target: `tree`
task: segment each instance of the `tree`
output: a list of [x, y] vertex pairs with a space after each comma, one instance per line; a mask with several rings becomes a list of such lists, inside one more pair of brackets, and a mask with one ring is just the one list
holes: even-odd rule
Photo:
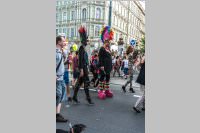
[[145, 37], [143, 37], [140, 42], [138, 42], [136, 46], [136, 51], [137, 49], [139, 53], [144, 54], [145, 54]]

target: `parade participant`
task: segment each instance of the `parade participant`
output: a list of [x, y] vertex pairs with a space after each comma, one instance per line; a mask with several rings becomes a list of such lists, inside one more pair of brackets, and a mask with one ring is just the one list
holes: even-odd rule
[[74, 89], [74, 86], [78, 77], [78, 51], [76, 51], [75, 56], [73, 58], [73, 80], [72, 85]]
[[62, 53], [64, 57], [64, 64], [65, 68], [64, 77], [63, 76], [66, 87], [65, 95], [64, 99], [67, 99], [69, 103], [70, 102], [72, 101], [72, 100], [70, 92], [69, 80], [69, 76], [68, 63], [69, 63], [67, 59], [67, 55], [69, 51], [68, 50], [67, 46], [67, 42], [65, 38], [64, 47], [62, 49]]
[[57, 37], [56, 38], [56, 122], [67, 122], [68, 120], [63, 117], [60, 113], [61, 105], [61, 103], [64, 97], [65, 89], [65, 83], [63, 78], [65, 69], [64, 66], [64, 59], [62, 51], [62, 47], [63, 49], [65, 39], [63, 37], [59, 36]]
[[90, 81], [94, 83], [94, 87], [96, 87], [96, 85], [95, 84], [98, 78], [98, 54], [97, 55], [96, 53], [91, 61], [91, 71], [93, 75], [93, 79]]
[[129, 78], [125, 85], [122, 86], [122, 89], [125, 93], [126, 91], [126, 87], [129, 83], [130, 84], [130, 88], [129, 91], [133, 93], [135, 93], [134, 89], [133, 91], [132, 83], [134, 71], [135, 66], [134, 65], [137, 55], [137, 54], [136, 50], [134, 53], [134, 47], [130, 45], [127, 49], [126, 54], [127, 52], [128, 58], [128, 62], [129, 60], [128, 65], [128, 67], [129, 71], [128, 69], [129, 77]]
[[114, 71], [114, 66], [116, 62], [116, 58], [114, 54], [112, 57], [112, 68]]
[[87, 35], [85, 27], [80, 26], [79, 32], [81, 40], [81, 44], [82, 44], [79, 49], [78, 56], [78, 66], [80, 74], [78, 80], [75, 85], [74, 91], [73, 100], [75, 103], [79, 103], [78, 99], [77, 98], [78, 92], [83, 82], [84, 84], [84, 89], [86, 96], [86, 100], [88, 101], [89, 105], [93, 105], [94, 104], [91, 99], [89, 93], [89, 82], [90, 84], [88, 73], [89, 75], [88, 68], [89, 63], [88, 59], [88, 55], [85, 49], [85, 48], [87, 45], [88, 40], [86, 39], [88, 38]]
[[125, 56], [123, 61], [124, 69], [124, 74], [126, 80], [128, 76], [128, 61], [126, 56]]
[[102, 41], [104, 45], [100, 48], [99, 55], [99, 62], [100, 72], [99, 87], [98, 96], [100, 99], [104, 99], [106, 97], [112, 97], [113, 95], [113, 94], [109, 88], [110, 88], [109, 81], [110, 83], [110, 75], [112, 68], [112, 60], [110, 48], [110, 40], [114, 39], [113, 38], [113, 34], [114, 34], [112, 29], [108, 26], [107, 26], [102, 29], [101, 38]]
[[72, 71], [72, 61], [73, 57], [71, 52], [69, 52], [67, 60], [68, 62], [68, 69], [71, 73]]
[[115, 73], [117, 72], [119, 77], [120, 77], [120, 71], [121, 63], [119, 55], [118, 57], [117, 55], [116, 60], [114, 66], [114, 70], [113, 77], [115, 77]]
[[132, 108], [138, 113], [140, 113], [139, 107], [142, 105], [142, 107], [143, 105], [142, 110], [145, 110], [145, 58], [143, 55], [141, 63], [141, 67], [140, 72], [136, 81], [136, 82], [140, 84], [140, 91], [142, 92], [142, 96], [138, 98], [138, 100], [136, 102], [134, 107]]

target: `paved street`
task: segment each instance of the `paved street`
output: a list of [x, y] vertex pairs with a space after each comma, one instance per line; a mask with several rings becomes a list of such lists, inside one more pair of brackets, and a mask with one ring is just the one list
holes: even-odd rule
[[[64, 105], [61, 111], [62, 114], [72, 122], [72, 124], [82, 123], [86, 125], [87, 127], [85, 133], [144, 133], [145, 131], [145, 113], [143, 112], [139, 114], [136, 114], [133, 110], [132, 112], [132, 107], [135, 102], [140, 94], [138, 90], [139, 90], [138, 86], [134, 87], [137, 93], [133, 94], [128, 92], [126, 94], [122, 93], [121, 88], [121, 83], [122, 85], [125, 81], [126, 80], [119, 78], [112, 78], [111, 82], [112, 82], [111, 88], [114, 93], [114, 97], [110, 99], [103, 100], [99, 100], [97, 96], [97, 92], [91, 91], [91, 96], [96, 105], [92, 106], [89, 106], [86, 104], [85, 95], [83, 90], [80, 90], [79, 95], [79, 99], [81, 103], [80, 105], [73, 105], [71, 103], [69, 107], [68, 103], [66, 103]], [[57, 128], [65, 129], [69, 129], [68, 122], [67, 124], [61, 123], [57, 123]]]

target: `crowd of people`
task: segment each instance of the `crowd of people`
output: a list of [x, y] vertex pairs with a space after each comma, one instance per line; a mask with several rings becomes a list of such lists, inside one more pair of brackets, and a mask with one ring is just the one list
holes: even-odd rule
[[[90, 60], [87, 52], [85, 48], [88, 43], [88, 38], [87, 33], [85, 27], [80, 27], [79, 32], [81, 45], [77, 51], [72, 52], [68, 50], [64, 49], [67, 45], [64, 37], [60, 36], [56, 36], [56, 122], [67, 122], [68, 120], [63, 117], [60, 113], [61, 105], [62, 101], [67, 98], [68, 102], [72, 102], [75, 104], [80, 104], [80, 101], [78, 99], [78, 92], [81, 86], [83, 87], [86, 96], [86, 100], [89, 105], [95, 105], [90, 95], [89, 87], [92, 86], [98, 90], [97, 93], [99, 99], [111, 98], [114, 95], [110, 88], [110, 84], [111, 72], [114, 78], [117, 71], [118, 76], [127, 80], [127, 82], [121, 87], [124, 93], [126, 93], [126, 89], [129, 83], [130, 85], [129, 91], [132, 93], [135, 93], [132, 83], [134, 74], [139, 71], [139, 74], [137, 78], [136, 82], [140, 84], [140, 89], [142, 93], [142, 96], [138, 98], [138, 99], [132, 109], [139, 113], [142, 111], [140, 110], [145, 110], [145, 56], [140, 54], [132, 45], [128, 46], [127, 50], [122, 55], [118, 55], [118, 53], [111, 50], [110, 47], [110, 42], [113, 37], [113, 33], [112, 29], [108, 26], [103, 28], [101, 36], [102, 43], [102, 47], [98, 50], [93, 51]], [[69, 72], [72, 72], [73, 78], [71, 83], [72, 87], [73, 94], [72, 98], [70, 91]], [[90, 81], [89, 75], [90, 71], [92, 74], [92, 78]]]

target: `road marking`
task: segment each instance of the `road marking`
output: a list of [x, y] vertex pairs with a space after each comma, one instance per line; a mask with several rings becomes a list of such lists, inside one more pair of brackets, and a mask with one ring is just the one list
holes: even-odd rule
[[138, 98], [142, 96], [137, 95], [133, 95], [133, 97], [138, 97]]
[[[97, 92], [97, 90], [95, 89], [88, 89], [91, 91]], [[84, 88], [79, 88], [82, 90], [84, 90]]]

